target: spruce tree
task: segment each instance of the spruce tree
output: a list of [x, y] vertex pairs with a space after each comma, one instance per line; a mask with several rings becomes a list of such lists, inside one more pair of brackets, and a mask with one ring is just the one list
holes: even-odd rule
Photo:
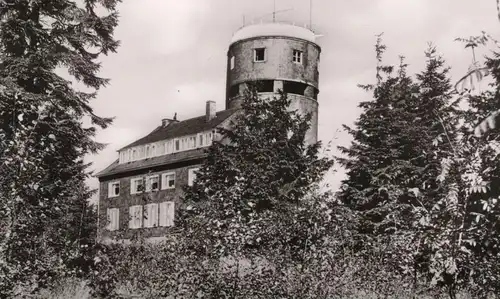
[[[427, 60], [425, 70], [416, 76], [416, 82], [406, 75], [406, 64], [401, 64], [396, 75], [392, 75], [387, 67], [387, 77], [382, 79], [379, 75], [379, 83], [373, 88], [374, 100], [360, 104], [364, 111], [356, 124], [356, 129], [347, 128], [354, 140], [351, 146], [339, 148], [348, 156], [338, 159], [347, 170], [348, 177], [344, 182], [343, 190], [338, 193], [339, 199], [350, 208], [358, 212], [361, 218], [361, 224], [358, 229], [365, 240], [384, 246], [385, 256], [393, 265], [392, 271], [404, 270], [399, 274], [413, 279], [414, 288], [422, 280], [432, 281], [430, 260], [432, 250], [424, 244], [435, 235], [427, 233], [435, 227], [431, 220], [432, 211], [440, 200], [447, 197], [449, 187], [438, 182], [442, 161], [453, 156], [457, 132], [457, 113], [447, 68], [443, 59], [437, 55], [434, 47], [430, 46], [426, 53]], [[378, 42], [377, 49], [379, 61], [385, 47]], [[385, 69], [379, 66], [380, 72]]]
[[[97, 127], [104, 128], [111, 123], [111, 119], [95, 115], [89, 103], [96, 95], [96, 91], [108, 83], [108, 79], [98, 77], [99, 66], [98, 57], [116, 51], [118, 43], [113, 37], [113, 31], [117, 24], [116, 0], [86, 0], [81, 3], [66, 0], [29, 1], [19, 0], [4, 0], [0, 5], [0, 220], [0, 294], [6, 298], [21, 288], [25, 292], [35, 292], [59, 277], [71, 271], [68, 264], [81, 254], [83, 233], [88, 232], [84, 227], [88, 200], [92, 193], [84, 183], [89, 174], [88, 167], [83, 161], [84, 155], [95, 152], [103, 146], [93, 140]], [[57, 68], [66, 69], [73, 78], [94, 91], [86, 92], [76, 90], [67, 79], [60, 76]], [[84, 118], [90, 119], [92, 124], [87, 128], [83, 125]], [[108, 15], [100, 16], [97, 11], [103, 9], [109, 11]]]
[[376, 49], [379, 65], [377, 69], [377, 86], [363, 86], [373, 92], [374, 100], [360, 103], [360, 107], [364, 110], [355, 124], [356, 128], [344, 127], [353, 137], [353, 141], [350, 147], [338, 147], [344, 156], [337, 159], [347, 171], [347, 179], [343, 181], [342, 189], [338, 194], [338, 198], [345, 204], [352, 209], [360, 212], [363, 220], [360, 229], [361, 233], [377, 234], [395, 231], [405, 225], [401, 214], [408, 209], [408, 205], [399, 199], [407, 193], [400, 184], [408, 178], [408, 169], [411, 165], [408, 160], [412, 157], [412, 145], [409, 141], [410, 136], [406, 135], [405, 131], [414, 118], [408, 108], [415, 99], [417, 87], [406, 74], [406, 65], [402, 62], [396, 74], [393, 74], [393, 68], [381, 65], [381, 57], [386, 48], [379, 39]]
[[309, 125], [309, 115], [304, 116], [295, 111], [289, 111], [290, 100], [282, 92], [278, 97], [264, 98], [253, 91], [248, 93], [230, 129], [220, 129], [221, 142], [215, 142], [209, 150], [207, 159], [199, 171], [193, 187], [186, 190], [186, 224], [191, 231], [199, 223], [198, 232], [206, 233], [205, 238], [197, 238], [221, 253], [238, 252], [275, 245], [276, 238], [285, 231], [280, 231], [281, 224], [289, 222], [286, 216], [291, 216], [290, 207], [299, 207], [333, 164], [333, 160], [319, 157], [320, 142], [311, 145], [305, 144], [305, 138]]

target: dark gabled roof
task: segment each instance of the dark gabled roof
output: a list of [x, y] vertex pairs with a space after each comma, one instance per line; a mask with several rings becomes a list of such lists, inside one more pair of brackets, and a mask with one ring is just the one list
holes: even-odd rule
[[171, 138], [179, 137], [198, 133], [212, 129], [214, 129], [235, 112], [240, 109], [235, 108], [233, 109], [229, 109], [217, 112], [215, 118], [207, 122], [205, 115], [177, 122], [170, 123], [166, 127], [160, 126], [144, 137], [122, 148], [121, 150], [140, 145], [146, 144]]
[[[160, 126], [144, 137], [122, 148], [121, 150], [132, 147], [172, 138], [195, 134], [215, 128], [240, 109], [235, 108], [217, 112], [215, 118], [207, 122], [205, 115], [170, 124], [165, 127]], [[103, 170], [96, 174], [95, 177], [102, 177], [130, 171], [140, 170], [158, 166], [182, 162], [205, 157], [204, 148], [201, 148], [180, 152], [119, 164], [117, 160]]]
[[146, 169], [157, 166], [165, 165], [187, 161], [206, 157], [205, 148], [196, 149], [180, 152], [150, 158], [119, 164], [117, 160], [110, 165], [106, 168], [95, 175], [94, 176], [99, 178], [102, 177], [121, 173], [131, 171], [141, 170]]

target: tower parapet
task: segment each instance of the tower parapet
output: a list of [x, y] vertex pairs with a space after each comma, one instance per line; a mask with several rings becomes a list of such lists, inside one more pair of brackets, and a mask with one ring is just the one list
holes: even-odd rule
[[234, 33], [228, 51], [226, 98], [226, 108], [233, 108], [241, 106], [245, 89], [251, 84], [255, 84], [259, 93], [264, 96], [272, 96], [279, 90], [285, 91], [291, 101], [291, 109], [297, 109], [301, 114], [312, 113], [311, 128], [307, 136], [307, 142], [312, 143], [317, 141], [318, 112], [319, 74], [318, 70], [321, 48], [316, 42], [316, 35], [309, 29], [291, 24], [281, 23], [265, 23], [242, 27]]

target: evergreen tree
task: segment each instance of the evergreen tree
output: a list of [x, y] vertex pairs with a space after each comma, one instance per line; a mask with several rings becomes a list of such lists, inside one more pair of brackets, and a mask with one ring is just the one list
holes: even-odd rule
[[[395, 231], [403, 227], [402, 215], [408, 208], [407, 204], [400, 199], [408, 193], [400, 185], [409, 178], [412, 166], [409, 160], [414, 157], [412, 145], [406, 132], [410, 123], [415, 119], [409, 108], [415, 99], [418, 88], [406, 74], [406, 66], [402, 62], [397, 73], [393, 76], [393, 68], [380, 65], [385, 46], [379, 40], [376, 48], [379, 65], [377, 69], [377, 86], [362, 86], [366, 89], [373, 90], [374, 100], [360, 103], [360, 107], [364, 110], [356, 123], [356, 129], [344, 126], [354, 139], [350, 147], [338, 147], [345, 156], [337, 159], [347, 171], [348, 178], [343, 181], [342, 189], [338, 194], [338, 198], [345, 204], [352, 209], [360, 212], [364, 220], [359, 230], [364, 233], [375, 234]], [[381, 78], [384, 73], [388, 78]]]
[[286, 211], [291, 207], [299, 207], [308, 193], [310, 193], [333, 163], [329, 158], [319, 158], [320, 142], [310, 145], [305, 144], [305, 136], [309, 126], [309, 115], [303, 117], [296, 111], [287, 111], [291, 101], [283, 93], [278, 97], [270, 99], [261, 97], [255, 92], [248, 92], [241, 109], [230, 129], [220, 129], [221, 142], [215, 142], [209, 150], [207, 159], [200, 169], [193, 187], [187, 188], [185, 199], [187, 206], [195, 216], [188, 217], [188, 230], [192, 230], [196, 223], [200, 224], [200, 232], [207, 233], [206, 238], [197, 237], [198, 240], [205, 241], [215, 250], [240, 252], [257, 247], [272, 246], [281, 232], [277, 229], [284, 223], [289, 223], [287, 217], [292, 215]]
[[[431, 280], [431, 252], [436, 252], [423, 245], [434, 235], [428, 233], [433, 227], [429, 219], [431, 212], [439, 201], [448, 195], [449, 185], [438, 183], [437, 179], [441, 172], [441, 161], [453, 157], [457, 120], [456, 103], [452, 101], [452, 88], [446, 67], [442, 58], [436, 55], [436, 50], [432, 46], [426, 51], [427, 61], [425, 70], [416, 76], [415, 82], [405, 73], [406, 65], [401, 63], [397, 75], [393, 76], [390, 68], [378, 66], [378, 71], [387, 73], [387, 78], [383, 79], [378, 73], [379, 82], [373, 89], [374, 101], [360, 103], [364, 111], [356, 124], [356, 130], [346, 127], [354, 138], [352, 146], [339, 148], [348, 158], [339, 158], [340, 163], [347, 169], [348, 178], [344, 182], [343, 190], [338, 193], [339, 199], [352, 209], [358, 212], [361, 218], [361, 225], [358, 229], [362, 233], [362, 237], [375, 244], [390, 244], [385, 250], [385, 256], [393, 265], [392, 271], [403, 269], [402, 275], [412, 277], [414, 286], [423, 278], [419, 274], [424, 274], [424, 279]], [[377, 58], [381, 64], [381, 55], [386, 48], [378, 40], [377, 49]]]
[[[68, 264], [81, 254], [81, 246], [88, 242], [83, 237], [88, 231], [83, 225], [88, 215], [86, 202], [93, 192], [83, 183], [88, 176], [87, 166], [83, 161], [84, 155], [95, 152], [103, 147], [93, 140], [97, 127], [105, 128], [112, 120], [95, 115], [88, 102], [96, 96], [96, 92], [83, 92], [75, 90], [69, 81], [58, 75], [55, 68], [64, 67], [73, 78], [95, 91], [107, 84], [108, 80], [97, 76], [100, 66], [97, 57], [116, 51], [119, 43], [113, 39], [113, 31], [117, 24], [116, 0], [86, 0], [79, 7], [76, 2], [67, 0], [29, 1], [19, 0], [5, 0], [0, 5], [0, 222], [0, 295], [7, 297], [20, 288], [28, 292], [35, 292], [69, 271]], [[97, 9], [105, 8], [111, 14], [99, 17]], [[82, 120], [88, 117], [93, 123], [90, 127], [84, 127]]]

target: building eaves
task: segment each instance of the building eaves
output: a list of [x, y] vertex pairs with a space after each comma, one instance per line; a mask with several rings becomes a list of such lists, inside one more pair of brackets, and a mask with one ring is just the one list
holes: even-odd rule
[[206, 157], [206, 148], [200, 148], [181, 152], [164, 155], [140, 160], [124, 163], [118, 163], [118, 160], [115, 161], [110, 165], [106, 168], [95, 175], [95, 177], [99, 178], [126, 172], [131, 171], [143, 170], [154, 167], [172, 164]]
[[233, 109], [229, 109], [217, 112], [215, 118], [207, 122], [205, 115], [177, 122], [171, 123], [164, 127], [160, 126], [147, 135], [118, 150], [120, 151], [129, 148], [159, 141], [198, 133], [216, 128], [219, 125], [239, 109], [235, 108]]

